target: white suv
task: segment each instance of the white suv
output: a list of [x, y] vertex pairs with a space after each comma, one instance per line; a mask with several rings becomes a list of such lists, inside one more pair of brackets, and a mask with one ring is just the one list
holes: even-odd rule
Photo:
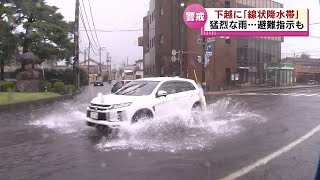
[[134, 123], [144, 118], [149, 118], [151, 119], [155, 117], [174, 116], [178, 115], [185, 111], [191, 115], [194, 109], [205, 109], [206, 105], [205, 98], [202, 89], [198, 87], [194, 80], [172, 77], [159, 77], [157, 78], [147, 78], [135, 80], [128, 83], [120, 89], [114, 94], [103, 95], [93, 98], [87, 110], [87, 117], [86, 122], [88, 126], [94, 126], [101, 125], [104, 127], [117, 128], [125, 122]]

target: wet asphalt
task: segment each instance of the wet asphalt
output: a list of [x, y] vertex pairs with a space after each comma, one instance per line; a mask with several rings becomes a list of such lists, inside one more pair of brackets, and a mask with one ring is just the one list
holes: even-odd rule
[[[163, 151], [137, 150], [129, 148], [105, 151], [96, 147], [102, 141], [103, 135], [95, 130], [86, 126], [80, 115], [69, 116], [76, 111], [85, 112], [86, 107], [92, 98], [100, 91], [109, 92], [111, 87], [95, 87], [91, 86], [86, 88], [84, 92], [73, 100], [64, 102], [60, 102], [36, 109], [24, 109], [7, 112], [0, 112], [0, 180], [59, 180], [63, 179], [74, 180], [123, 180], [172, 180], [204, 180], [219, 179], [253, 163], [296, 140], [320, 124], [320, 88], [303, 89], [249, 94], [222, 96], [216, 97], [208, 103], [214, 103], [220, 99], [227, 98], [233, 102], [240, 102], [247, 111], [254, 112], [265, 118], [263, 122], [257, 123], [250, 121], [245, 121], [241, 123], [242, 130], [237, 133], [216, 138], [212, 137], [213, 145], [200, 149], [186, 149], [173, 152]], [[285, 153], [275, 158], [265, 165], [259, 166], [238, 179], [261, 179], [272, 180], [276, 179], [305, 180], [314, 178], [320, 151], [320, 132], [316, 132], [312, 137]], [[44, 118], [50, 120], [47, 126], [30, 125], [33, 121]], [[62, 123], [66, 121], [70, 122], [70, 118], [76, 119], [67, 124]], [[68, 127], [74, 131], [68, 132]], [[210, 142], [210, 136], [206, 137]]]

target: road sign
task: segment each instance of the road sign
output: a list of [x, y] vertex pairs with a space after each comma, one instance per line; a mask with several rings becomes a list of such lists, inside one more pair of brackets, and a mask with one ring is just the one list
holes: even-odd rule
[[212, 52], [212, 44], [211, 43], [207, 43], [205, 48], [206, 50], [206, 52]]
[[207, 42], [210, 43], [215, 41], [215, 37], [209, 37], [208, 39], [207, 37]]
[[207, 65], [210, 61], [210, 56], [206, 54], [205, 57], [205, 68]]
[[174, 48], [172, 51], [172, 56], [176, 56], [177, 52]]
[[203, 42], [203, 37], [198, 37], [197, 42], [197, 44], [202, 44]]

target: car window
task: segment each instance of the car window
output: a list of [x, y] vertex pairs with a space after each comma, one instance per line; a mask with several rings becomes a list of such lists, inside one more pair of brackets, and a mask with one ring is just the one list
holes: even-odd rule
[[188, 82], [190, 89], [191, 90], [196, 90], [196, 88], [192, 83]]
[[176, 92], [175, 83], [173, 82], [166, 82], [160, 86], [158, 90], [158, 91], [162, 90], [160, 91], [166, 91], [168, 95], [171, 94], [177, 93]]
[[136, 96], [143, 96], [150, 95], [153, 91], [155, 88], [159, 83], [158, 81], [131, 81], [125, 85], [118, 91], [114, 94], [119, 95]]
[[195, 90], [195, 88], [191, 83], [187, 82], [176, 82], [175, 85], [176, 91], [179, 92], [183, 92], [193, 90]]

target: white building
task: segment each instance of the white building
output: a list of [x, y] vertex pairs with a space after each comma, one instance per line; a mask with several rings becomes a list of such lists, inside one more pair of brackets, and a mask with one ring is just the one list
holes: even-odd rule
[[144, 78], [143, 67], [143, 59], [136, 61], [136, 74], [135, 72], [136, 76], [136, 79]]

